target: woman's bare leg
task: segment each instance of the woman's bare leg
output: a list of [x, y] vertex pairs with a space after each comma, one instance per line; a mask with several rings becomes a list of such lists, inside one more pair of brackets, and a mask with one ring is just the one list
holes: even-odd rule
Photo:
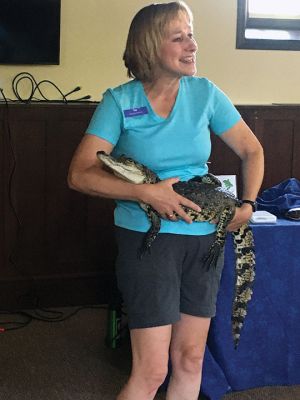
[[164, 381], [168, 371], [169, 348], [170, 344], [172, 325], [141, 329], [134, 329], [130, 331], [132, 350], [132, 369], [130, 377], [127, 383], [118, 396], [116, 400], [153, 400], [159, 387]]
[[171, 349], [170, 347], [172, 369], [172, 373], [168, 387], [166, 400], [197, 400], [199, 396], [202, 372], [202, 366], [204, 355], [208, 331], [210, 324], [210, 318], [206, 318], [196, 317], [185, 314], [181, 314], [181, 320], [174, 324], [172, 330]]

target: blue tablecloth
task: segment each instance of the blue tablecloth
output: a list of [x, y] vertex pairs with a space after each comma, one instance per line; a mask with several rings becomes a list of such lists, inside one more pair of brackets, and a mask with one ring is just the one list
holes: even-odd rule
[[256, 262], [256, 280], [253, 288], [254, 293], [248, 308], [248, 314], [242, 331], [240, 343], [238, 349], [234, 351], [231, 330], [231, 315], [232, 299], [234, 291], [234, 277], [235, 259], [231, 235], [228, 235], [226, 243], [225, 262], [217, 304], [217, 314], [212, 322], [205, 355], [202, 386], [202, 392], [212, 400], [220, 400], [225, 393], [244, 390], [256, 387], [276, 385], [287, 385], [300, 384], [300, 222], [279, 219], [276, 224], [262, 224], [252, 225], [255, 240]]

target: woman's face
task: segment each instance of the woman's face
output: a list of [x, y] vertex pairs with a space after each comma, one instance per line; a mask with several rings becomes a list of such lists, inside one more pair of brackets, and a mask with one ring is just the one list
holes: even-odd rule
[[159, 57], [159, 63], [157, 67], [157, 77], [171, 77], [191, 76], [196, 73], [196, 58], [197, 44], [193, 36], [193, 28], [186, 14], [182, 13], [177, 18], [171, 21], [167, 27], [165, 35], [160, 48]]

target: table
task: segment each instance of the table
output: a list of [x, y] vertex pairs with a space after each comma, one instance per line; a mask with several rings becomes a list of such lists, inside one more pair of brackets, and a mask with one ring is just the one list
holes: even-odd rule
[[289, 385], [300, 384], [300, 223], [283, 219], [278, 219], [276, 224], [253, 224], [256, 258], [256, 278], [253, 289], [254, 293], [248, 308], [248, 314], [241, 335], [240, 343], [238, 349], [234, 350], [231, 332], [231, 310], [234, 287], [234, 273], [235, 259], [231, 234], [226, 240], [225, 261], [217, 303], [217, 315], [212, 321], [205, 354], [202, 387], [201, 391], [211, 400], [220, 400], [225, 393], [244, 390], [256, 387], [276, 385]]

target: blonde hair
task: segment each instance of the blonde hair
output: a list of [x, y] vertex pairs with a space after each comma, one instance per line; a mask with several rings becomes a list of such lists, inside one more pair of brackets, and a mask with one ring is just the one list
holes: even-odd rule
[[154, 67], [157, 63], [158, 59], [158, 54], [167, 25], [182, 12], [186, 14], [192, 23], [193, 17], [190, 8], [182, 1], [175, 1], [168, 3], [158, 3], [152, 4], [143, 8], [134, 16], [129, 29], [126, 46], [123, 57], [124, 63], [127, 69], [127, 73], [128, 77], [135, 78], [144, 82], [151, 81], [154, 77]]

